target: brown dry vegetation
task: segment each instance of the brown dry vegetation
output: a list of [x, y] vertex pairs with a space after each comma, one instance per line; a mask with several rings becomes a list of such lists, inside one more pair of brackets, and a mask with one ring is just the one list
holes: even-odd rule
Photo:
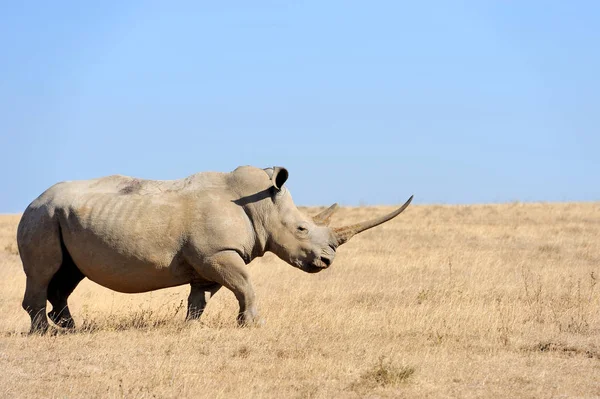
[[[76, 333], [41, 337], [24, 335], [30, 320], [20, 306], [25, 281], [14, 239], [18, 216], [0, 216], [0, 397], [138, 397], [464, 397], [600, 397], [600, 203], [538, 204], [514, 204], [467, 206], [412, 206], [396, 220], [356, 237], [340, 249], [332, 268], [317, 275], [304, 274], [270, 255], [249, 265], [266, 325], [260, 328], [240, 329], [234, 324], [237, 305], [232, 293], [223, 289], [212, 299], [201, 322], [185, 323], [183, 304], [187, 297], [187, 286], [136, 295], [117, 294], [85, 280], [70, 298], [71, 308], [79, 327]], [[352, 222], [388, 211], [388, 207], [342, 208], [333, 223]]]

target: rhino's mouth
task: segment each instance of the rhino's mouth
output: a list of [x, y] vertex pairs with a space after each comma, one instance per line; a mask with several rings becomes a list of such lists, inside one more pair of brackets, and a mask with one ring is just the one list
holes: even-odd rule
[[311, 273], [317, 273], [325, 269], [322, 267], [311, 264], [306, 264], [300, 269], [304, 271], [304, 272]]
[[320, 259], [315, 259], [313, 262], [304, 264], [301, 268], [304, 271], [308, 273], [317, 273], [327, 268], [328, 268], [331, 263], [330, 259], [322, 258]]

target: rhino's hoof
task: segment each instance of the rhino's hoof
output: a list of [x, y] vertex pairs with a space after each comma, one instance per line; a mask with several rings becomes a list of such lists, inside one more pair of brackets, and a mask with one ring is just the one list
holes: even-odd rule
[[47, 332], [49, 328], [49, 325], [45, 324], [46, 325], [31, 326], [29, 333], [29, 335], [45, 335]]
[[72, 318], [68, 317], [70, 318], [63, 317], [59, 314], [56, 312], [52, 311], [48, 313], [48, 316], [53, 322], [55, 324], [59, 327], [69, 329], [73, 329], [75, 328], [75, 324]]
[[262, 327], [266, 324], [266, 320], [262, 318], [255, 318], [257, 319], [248, 320], [244, 320], [238, 319], [238, 323], [239, 327], [250, 328], [255, 328]]

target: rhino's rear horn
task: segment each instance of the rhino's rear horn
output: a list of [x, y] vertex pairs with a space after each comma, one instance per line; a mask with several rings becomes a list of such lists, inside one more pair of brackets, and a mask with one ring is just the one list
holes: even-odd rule
[[318, 214], [312, 217], [315, 224], [322, 225], [329, 225], [331, 218], [336, 211], [337, 211], [339, 207], [337, 203], [332, 204], [330, 207]]
[[339, 245], [343, 244], [356, 234], [377, 226], [390, 220], [397, 216], [405, 210], [411, 202], [414, 196], [411, 196], [402, 206], [393, 212], [387, 215], [378, 218], [352, 225], [343, 227], [333, 228], [334, 235], [337, 240]]

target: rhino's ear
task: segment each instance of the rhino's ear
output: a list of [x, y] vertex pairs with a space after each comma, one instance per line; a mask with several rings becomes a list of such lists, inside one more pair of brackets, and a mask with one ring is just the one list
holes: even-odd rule
[[272, 169], [273, 171], [271, 179], [273, 183], [273, 186], [278, 190], [282, 190], [280, 189], [284, 186], [283, 185], [287, 180], [289, 175], [287, 169], [286, 169], [282, 167], [273, 167]]

